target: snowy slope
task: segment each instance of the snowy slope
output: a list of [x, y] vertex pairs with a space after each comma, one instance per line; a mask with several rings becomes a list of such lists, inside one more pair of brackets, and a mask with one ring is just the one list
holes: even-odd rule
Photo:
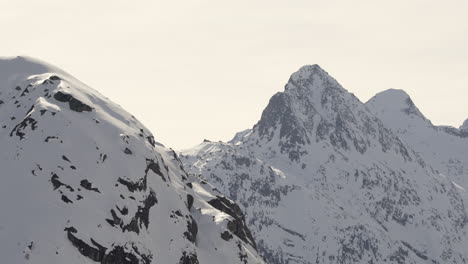
[[419, 110], [415, 105], [407, 93], [401, 90], [391, 89], [380, 93], [369, 100], [366, 104], [370, 110], [374, 112], [378, 117], [402, 139], [407, 143], [425, 159], [429, 163], [442, 174], [448, 176], [458, 184], [467, 190], [468, 186], [468, 132], [466, 128], [468, 121], [460, 129], [444, 126], [434, 126]]
[[101, 263], [177, 263], [184, 264], [207, 263], [264, 263], [256, 252], [254, 243], [239, 207], [224, 197], [208, 184], [186, 174], [176, 154], [155, 141], [151, 133], [131, 115], [95, 91], [61, 70], [42, 62], [24, 57], [0, 58], [0, 165], [1, 171], [0, 198], [0, 253], [1, 263], [66, 263], [70, 264]]
[[[193, 149], [182, 151], [181, 156], [187, 170], [210, 181], [221, 191], [240, 204], [256, 240], [260, 252], [269, 263], [461, 263], [468, 262], [467, 213], [464, 203], [466, 192], [436, 170], [407, 144], [382, 123], [380, 119], [352, 94], [347, 92], [340, 84], [316, 64], [301, 68], [291, 76], [283, 92], [275, 94], [264, 111], [260, 120], [252, 129], [240, 133], [229, 143], [212, 142], [206, 141]], [[418, 115], [415, 109], [409, 109], [413, 114]]]

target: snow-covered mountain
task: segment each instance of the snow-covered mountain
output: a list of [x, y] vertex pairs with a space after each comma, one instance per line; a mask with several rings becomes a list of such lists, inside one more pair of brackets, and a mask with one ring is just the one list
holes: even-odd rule
[[[206, 141], [192, 149], [182, 151], [181, 156], [187, 170], [208, 180], [229, 197], [240, 204], [255, 238], [259, 251], [269, 263], [277, 264], [294, 263], [425, 263], [468, 263], [467, 210], [464, 203], [466, 192], [445, 175], [439, 172], [439, 166], [416, 150], [404, 140], [372, 110], [343, 88], [340, 84], [317, 65], [303, 66], [290, 77], [283, 92], [275, 94], [262, 114], [260, 121], [251, 129], [239, 133], [228, 143]], [[421, 120], [421, 124], [430, 124], [414, 106], [406, 107], [405, 113]], [[390, 107], [400, 107], [390, 103]]]
[[63, 71], [45, 63], [25, 57], [0, 58], [0, 180], [0, 263], [66, 263], [70, 264], [99, 263], [127, 264], [171, 263], [188, 264], [205, 263], [209, 264], [228, 263], [264, 263], [255, 251], [256, 245], [239, 207], [205, 182], [186, 174], [178, 157], [173, 151], [156, 142], [151, 133], [130, 114], [95, 91]]
[[449, 177], [459, 185], [466, 189], [468, 186], [468, 138], [467, 121], [458, 129], [453, 127], [443, 126], [436, 126], [421, 113], [407, 93], [401, 90], [391, 89], [380, 93], [369, 100], [366, 104], [370, 110], [374, 112], [384, 123], [388, 127], [392, 129], [398, 136], [408, 144], [427, 162], [441, 174]]

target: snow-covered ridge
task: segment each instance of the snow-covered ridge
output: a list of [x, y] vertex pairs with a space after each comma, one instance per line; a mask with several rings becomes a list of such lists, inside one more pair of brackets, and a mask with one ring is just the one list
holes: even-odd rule
[[177, 155], [171, 150], [156, 142], [151, 132], [130, 114], [94, 90], [88, 87], [63, 71], [34, 59], [19, 57], [0, 59], [0, 161], [2, 185], [0, 183], [0, 255], [3, 263], [107, 263], [143, 264], [156, 263], [180, 263], [184, 264], [211, 263], [264, 263], [256, 252], [256, 245], [239, 207], [204, 181], [186, 173]]

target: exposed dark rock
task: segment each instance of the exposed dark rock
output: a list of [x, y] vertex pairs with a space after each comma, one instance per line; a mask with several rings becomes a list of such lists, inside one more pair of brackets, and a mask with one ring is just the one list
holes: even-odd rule
[[[301, 125], [297, 117], [293, 112], [291, 106], [291, 99], [286, 93], [276, 93], [270, 100], [268, 105], [262, 114], [262, 118], [257, 125], [260, 137], [270, 141], [273, 137], [271, 128], [275, 128], [280, 125], [279, 136], [283, 140], [280, 144], [282, 154], [283, 153], [289, 153], [289, 158], [293, 161], [299, 161], [300, 146], [311, 143], [307, 133], [307, 132], [303, 125]], [[304, 105], [309, 109], [308, 111], [312, 113], [315, 111], [312, 105]]]
[[69, 102], [71, 100], [72, 96], [68, 94], [63, 93], [60, 91], [58, 92], [54, 95], [54, 99], [58, 100], [56, 101], [65, 102]]
[[132, 181], [121, 178], [118, 179], [118, 182], [126, 186], [130, 192], [141, 191], [142, 191], [147, 189], [147, 176], [150, 169], [152, 171], [161, 177], [165, 182], [166, 180], [164, 176], [160, 170], [160, 168], [159, 164], [155, 162], [156, 161], [150, 159], [146, 159], [147, 166], [145, 170], [145, 176], [136, 182], [132, 182]]
[[150, 170], [154, 172], [154, 173], [158, 175], [165, 181], [166, 181], [166, 179], [161, 171], [160, 165], [156, 162], [155, 161], [150, 159], [146, 159], [147, 167], [145, 170], [145, 172], [146, 176], [149, 170]]
[[127, 215], [128, 213], [128, 208], [127, 207], [123, 207], [123, 209], [120, 209], [117, 205], [116, 207], [121, 214], [123, 215]]
[[41, 83], [44, 85], [53, 84], [53, 81], [52, 81], [48, 79], [45, 80]]
[[176, 215], [180, 217], [182, 217], [183, 216], [180, 210], [177, 210], [173, 213]]
[[80, 186], [81, 186], [87, 190], [94, 191], [100, 193], [99, 189], [94, 187], [93, 189], [92, 184], [92, 183], [85, 179], [80, 182]]
[[58, 92], [54, 94], [54, 99], [61, 102], [68, 102], [71, 110], [78, 112], [88, 111], [88, 112], [92, 111], [92, 108], [89, 106], [83, 103], [69, 94], [66, 94], [60, 91], [58, 91]]
[[132, 154], [132, 152], [129, 148], [125, 148], [124, 153], [130, 155]]
[[64, 185], [59, 179], [58, 175], [54, 174], [53, 174], [51, 178], [51, 182], [53, 186], [54, 191], [55, 190], [59, 188], [60, 186]]
[[62, 201], [64, 201], [66, 203], [73, 203], [67, 196], [63, 195], [61, 197]]
[[45, 140], [44, 141], [44, 142], [48, 142], [52, 139], [58, 139], [58, 137], [54, 136], [47, 136]]
[[146, 138], [149, 143], [150, 143], [154, 148], [156, 143], [153, 136], [147, 136]]
[[129, 180], [121, 179], [123, 178], [118, 178], [118, 182], [123, 185], [125, 185], [130, 192], [141, 191], [146, 190], [146, 177], [143, 178], [136, 182], [133, 182]]
[[187, 207], [189, 211], [190, 211], [193, 205], [194, 201], [194, 199], [192, 195], [191, 194], [187, 194]]
[[21, 94], [20, 97], [22, 97], [29, 93], [28, 87], [26, 87]]
[[153, 256], [148, 256], [139, 253], [137, 248], [134, 246], [132, 247], [134, 252], [128, 250], [124, 247], [120, 246], [116, 246], [106, 254], [102, 259], [101, 264], [150, 264]]
[[125, 231], [131, 231], [137, 233], [139, 233], [141, 228], [143, 228], [143, 225], [147, 230], [149, 223], [149, 214], [151, 207], [158, 203], [156, 196], [156, 195], [151, 189], [149, 196], [143, 201], [143, 206], [138, 206], [137, 212], [128, 225], [122, 226], [122, 230]]
[[74, 189], [69, 185], [63, 183], [59, 180], [59, 176], [57, 174], [53, 173], [51, 178], [51, 182], [53, 186], [54, 190], [56, 190], [62, 186], [64, 186], [72, 192], [74, 192]]
[[233, 220], [228, 221], [227, 227], [230, 231], [246, 243], [250, 244], [254, 248], [256, 249], [256, 245], [252, 235], [247, 227], [245, 222], [245, 218], [239, 206], [231, 201], [225, 197], [219, 196], [214, 199], [207, 202], [215, 208], [233, 217]]
[[221, 238], [225, 240], [226, 241], [228, 241], [232, 239], [233, 238], [232, 234], [228, 231], [224, 231], [221, 235]]
[[77, 230], [73, 227], [67, 227], [63, 229], [65, 230], [64, 231], [75, 233], [77, 233]]
[[[77, 234], [77, 230], [73, 227], [64, 228], [67, 233], [67, 237], [74, 247], [77, 248], [82, 255], [96, 262], [103, 264], [150, 264], [153, 256], [149, 255], [141, 254], [136, 246], [132, 244], [125, 244], [124, 246], [118, 245], [114, 246], [109, 250], [105, 247], [96, 242], [94, 239], [90, 238], [91, 245], [78, 238], [73, 234]], [[126, 247], [131, 247], [131, 250], [130, 250]]]
[[187, 220], [187, 230], [188, 231], [184, 232], [184, 236], [190, 241], [194, 243], [195, 243], [197, 234], [198, 232], [198, 226], [196, 222], [193, 218], [191, 215], [189, 220]]
[[21, 123], [17, 124], [10, 133], [10, 137], [14, 136], [12, 135], [14, 134], [20, 138], [20, 140], [24, 139], [25, 135], [24, 129], [28, 127], [29, 126], [31, 126], [31, 130], [35, 130], [37, 127], [37, 121], [31, 117], [29, 116], [28, 116], [24, 118]]
[[[71, 241], [73, 246], [76, 247], [83, 256], [87, 257], [96, 262], [100, 262], [104, 259], [103, 258], [106, 251], [106, 248], [99, 246], [94, 247], [86, 243], [82, 240], [76, 237], [73, 233], [77, 233], [76, 229], [72, 227], [70, 227], [74, 229], [68, 229], [67, 232], [67, 238]], [[99, 245], [95, 242], [93, 244]]]
[[192, 252], [188, 253], [184, 251], [182, 257], [180, 259], [179, 264], [199, 264], [198, 258], [196, 254]]
[[114, 226], [118, 226], [122, 223], [122, 219], [118, 217], [114, 210], [112, 208], [111, 211], [112, 219], [105, 219], [110, 225]]

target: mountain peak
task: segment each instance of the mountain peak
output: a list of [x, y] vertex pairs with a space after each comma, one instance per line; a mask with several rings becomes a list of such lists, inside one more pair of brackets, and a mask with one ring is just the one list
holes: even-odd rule
[[409, 94], [405, 91], [401, 89], [390, 88], [377, 94], [376, 96], [385, 96], [389, 97], [398, 98], [405, 100], [408, 98], [410, 98]]
[[57, 72], [57, 71], [61, 72], [61, 70], [56, 67], [49, 64], [40, 60], [31, 57], [23, 56], [17, 56], [15, 57], [0, 57], [0, 67], [2, 74], [2, 78], [6, 72], [11, 73], [23, 73], [38, 74], [48, 72]]
[[291, 75], [289, 80], [284, 89], [288, 90], [299, 87], [306, 87], [310, 89], [323, 89], [324, 87], [333, 86], [339, 85], [333, 77], [332, 77], [323, 69], [317, 64], [313, 64], [311, 65], [307, 65], [303, 66], [298, 70]]
[[32, 75], [36, 75], [46, 73], [55, 73], [64, 75], [68, 75], [63, 71], [54, 66], [51, 65], [40, 60], [29, 57], [23, 56], [18, 56], [14, 57], [0, 57], [0, 89], [2, 89], [18, 83], [20, 81]]
[[370, 103], [374, 101], [379, 101], [379, 103], [383, 103], [383, 101], [387, 101], [389, 105], [393, 105], [394, 107], [398, 107], [407, 106], [410, 100], [412, 101], [408, 93], [405, 91], [401, 89], [400, 89], [391, 88], [384, 91], [378, 93], [373, 97], [365, 104]]
[[[254, 127], [252, 133], [241, 140], [245, 143], [268, 145], [272, 149], [278, 148], [277, 152], [288, 155], [290, 160], [299, 163], [303, 156], [308, 156], [316, 147], [331, 146], [336, 150], [354, 151], [363, 154], [373, 146], [372, 141], [381, 146], [384, 152], [393, 148], [398, 154], [403, 148], [400, 141], [395, 138], [393, 134], [380, 132], [383, 128], [380, 122], [359, 99], [345, 89], [332, 77], [318, 65], [308, 65], [301, 68], [291, 75], [284, 92], [277, 93], [270, 99], [269, 103], [263, 112], [260, 120]], [[403, 159], [411, 159], [404, 150], [402, 154]], [[385, 140], [375, 141], [375, 138], [385, 138]]]
[[463, 124], [464, 125], [460, 126], [460, 130], [468, 132], [468, 119], [466, 119]]
[[328, 73], [322, 68], [317, 64], [313, 64], [309, 65], [305, 65], [299, 68], [299, 70], [292, 74], [295, 76], [299, 77], [299, 74], [322, 74], [322, 75], [324, 74], [328, 75]]
[[368, 101], [366, 105], [372, 109], [377, 112], [385, 111], [389, 111], [393, 113], [398, 112], [402, 112], [409, 116], [416, 116], [421, 118], [427, 120], [424, 116], [416, 106], [409, 95], [404, 90], [392, 88], [384, 91], [377, 94]]

